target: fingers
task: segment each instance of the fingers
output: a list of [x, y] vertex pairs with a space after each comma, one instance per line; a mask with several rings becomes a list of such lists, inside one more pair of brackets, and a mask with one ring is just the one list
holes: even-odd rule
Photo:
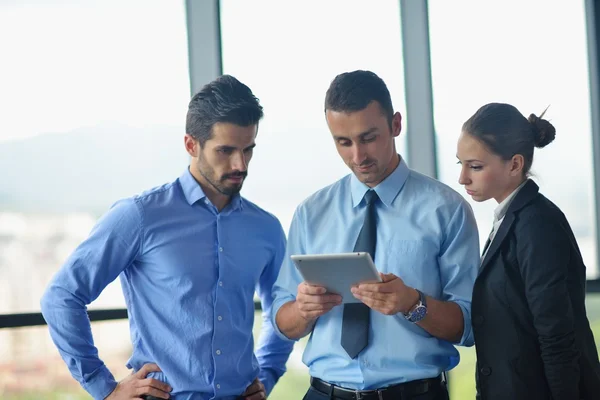
[[262, 383], [256, 379], [255, 380], [251, 385], [247, 387], [246, 391], [241, 395], [243, 396], [247, 396], [257, 392], [260, 390], [261, 390]]
[[172, 388], [166, 383], [152, 378], [145, 378], [147, 379], [140, 380], [138, 383], [139, 387], [151, 388], [159, 390], [166, 393], [171, 392]]
[[394, 287], [392, 282], [387, 282], [385, 283], [361, 283], [360, 285], [352, 287], [352, 293], [356, 288], [361, 292], [365, 293], [369, 292], [370, 293], [391, 293], [396, 291], [396, 288]]
[[328, 312], [337, 305], [341, 304], [341, 301], [331, 302], [315, 303], [309, 302], [305, 302], [303, 298], [299, 298], [296, 302], [297, 307], [299, 312], [302, 317], [308, 320], [315, 319]]
[[331, 310], [331, 308], [325, 308], [327, 309], [323, 309], [311, 311], [306, 311], [300, 310], [300, 313], [301, 317], [308, 321], [312, 321], [315, 320], [321, 316], [325, 314]]
[[147, 363], [149, 364], [144, 364], [140, 370], [136, 373], [134, 375], [139, 378], [142, 379], [146, 378], [149, 373], [154, 372], [161, 372], [161, 371], [157, 364], [151, 363]]
[[326, 293], [326, 288], [321, 286], [313, 285], [311, 285], [305, 282], [303, 282], [298, 285], [298, 293], [300, 293], [312, 295], [321, 295]]
[[332, 303], [341, 302], [342, 299], [340, 295], [328, 293], [324, 287], [318, 286], [309, 285], [305, 283], [301, 283], [298, 287], [298, 291], [297, 300], [298, 300], [304, 303]]
[[390, 293], [398, 291], [398, 287], [404, 286], [403, 281], [398, 277], [393, 274], [381, 274], [382, 278], [383, 282], [381, 283], [362, 283], [353, 287], [352, 290], [356, 288], [360, 289], [361, 291], [370, 292]]
[[161, 399], [170, 399], [170, 394], [154, 388], [150, 387], [140, 387], [136, 389], [136, 395], [142, 398], [144, 398], [141, 396], [148, 395]]
[[263, 391], [261, 391], [245, 397], [245, 400], [262, 400], [267, 398], [266, 395], [267, 394]]
[[298, 295], [296, 301], [304, 305], [319, 305], [332, 304], [336, 305], [341, 304], [342, 299], [340, 295], [330, 294], [326, 294], [324, 295]]
[[354, 288], [353, 287], [352, 292], [355, 297], [359, 296], [362, 298], [366, 298], [374, 300], [385, 300], [390, 299], [390, 294], [388, 293], [372, 291], [365, 290]]
[[395, 307], [393, 303], [388, 302], [380, 300], [376, 300], [371, 298], [358, 296], [355, 296], [371, 309], [379, 312], [385, 315], [393, 315], [398, 312]]
[[382, 280], [382, 282], [388, 282], [390, 281], [398, 278], [397, 276], [391, 273], [390, 274], [382, 273], [380, 271], [380, 276]]
[[264, 386], [260, 380], [257, 377], [250, 386], [246, 390], [242, 395], [245, 400], [259, 400], [266, 399], [266, 391]]
[[257, 378], [252, 385], [250, 385], [242, 396], [247, 400], [259, 400], [266, 399], [266, 393], [264, 385]]

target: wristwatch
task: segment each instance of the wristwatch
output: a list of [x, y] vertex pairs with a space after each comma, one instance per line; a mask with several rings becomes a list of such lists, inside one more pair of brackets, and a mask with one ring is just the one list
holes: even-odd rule
[[427, 309], [426, 298], [422, 292], [415, 288], [419, 295], [419, 300], [417, 304], [407, 313], [403, 314], [407, 321], [415, 323], [420, 321], [425, 317], [427, 313]]

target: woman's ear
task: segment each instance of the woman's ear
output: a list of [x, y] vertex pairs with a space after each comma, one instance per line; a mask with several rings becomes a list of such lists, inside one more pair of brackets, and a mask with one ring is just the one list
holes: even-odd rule
[[516, 154], [511, 158], [510, 163], [510, 175], [513, 176], [518, 176], [522, 175], [524, 167], [525, 162], [524, 157], [520, 154]]

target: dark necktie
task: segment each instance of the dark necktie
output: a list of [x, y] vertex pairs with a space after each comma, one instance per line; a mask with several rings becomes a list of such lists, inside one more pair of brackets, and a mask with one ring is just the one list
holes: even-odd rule
[[[353, 360], [368, 344], [368, 336], [369, 328], [370, 310], [368, 306], [361, 302], [361, 303], [344, 304], [341, 339], [341, 345]], [[365, 219], [354, 248], [353, 252], [369, 252], [373, 260], [375, 258], [376, 240], [376, 221], [375, 204], [378, 197], [375, 191], [369, 190], [365, 195], [365, 201], [367, 205]]]

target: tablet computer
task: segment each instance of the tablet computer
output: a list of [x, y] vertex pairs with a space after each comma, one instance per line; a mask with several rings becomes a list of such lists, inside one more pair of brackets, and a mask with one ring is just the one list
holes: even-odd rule
[[360, 301], [353, 296], [350, 289], [354, 285], [365, 282], [381, 282], [380, 276], [368, 252], [354, 252], [352, 253], [320, 254], [302, 255], [291, 255], [291, 258], [302, 276], [307, 283], [322, 286], [326, 288], [328, 292], [339, 294], [343, 297], [342, 303], [359, 303]]

